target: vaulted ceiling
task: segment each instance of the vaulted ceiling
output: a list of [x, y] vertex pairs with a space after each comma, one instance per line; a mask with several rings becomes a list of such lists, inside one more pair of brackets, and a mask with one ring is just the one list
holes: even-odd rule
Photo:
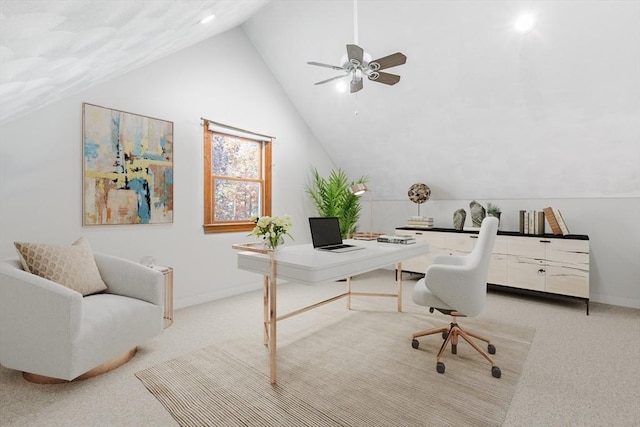
[[[369, 175], [375, 200], [406, 200], [408, 187], [417, 181], [429, 184], [436, 199], [581, 197], [638, 193], [640, 185], [638, 171], [640, 131], [640, 1], [521, 1], [485, 0], [375, 1], [359, 0], [358, 5], [358, 42], [374, 59], [401, 50], [408, 58], [405, 65], [385, 70], [402, 76], [395, 86], [365, 81], [363, 90], [354, 94], [338, 94], [331, 83], [317, 86], [313, 83], [341, 74], [330, 69], [307, 65], [307, 60], [338, 65], [346, 44], [354, 41], [353, 1], [273, 1], [243, 25], [245, 30], [305, 120], [337, 164], [345, 168], [354, 177]], [[537, 27], [525, 34], [514, 31], [515, 20], [525, 11], [537, 16]]]
[[[638, 161], [636, 157], [602, 152], [602, 141], [627, 147], [629, 135], [637, 135], [640, 81], [640, 1], [591, 1], [359, 0], [356, 30], [352, 0], [135, 1], [64, 1], [2, 0], [0, 15], [0, 121], [6, 121], [240, 25], [329, 155], [354, 178], [367, 174], [377, 200], [404, 200], [410, 184], [421, 181], [431, 185], [435, 198], [521, 197], [524, 182], [530, 197], [589, 195], [589, 178], [572, 180], [564, 187], [555, 184], [568, 170], [590, 169], [593, 175], [608, 176], [610, 163]], [[356, 39], [374, 59], [399, 51], [408, 56], [407, 64], [386, 70], [402, 77], [394, 87], [365, 80], [363, 90], [354, 94], [336, 92], [333, 82], [318, 86], [313, 83], [341, 74], [328, 68], [309, 66], [308, 60], [338, 65], [347, 45]], [[525, 35], [513, 31], [514, 19], [524, 10], [536, 13], [538, 27]], [[637, 174], [611, 182], [612, 192], [637, 192]], [[217, 15], [213, 24], [199, 26], [198, 21], [209, 12]], [[550, 176], [545, 180], [530, 179], [543, 171]], [[620, 183], [632, 181], [629, 188], [620, 188]], [[600, 189], [608, 192], [606, 181]]]
[[[0, 122], [4, 122], [25, 112], [29, 112], [100, 82], [110, 79], [239, 25], [266, 4], [268, 0], [231, 1], [101, 0], [0, 0]], [[206, 25], [201, 25], [198, 21], [214, 13], [217, 19]]]

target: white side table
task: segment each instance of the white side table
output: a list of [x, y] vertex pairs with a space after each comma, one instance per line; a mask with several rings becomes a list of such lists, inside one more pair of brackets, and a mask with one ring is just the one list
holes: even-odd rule
[[164, 277], [164, 315], [163, 315], [165, 324], [164, 327], [166, 328], [170, 326], [173, 322], [173, 268], [165, 266], [159, 266], [158, 265], [151, 267], [154, 269], [163, 273]]

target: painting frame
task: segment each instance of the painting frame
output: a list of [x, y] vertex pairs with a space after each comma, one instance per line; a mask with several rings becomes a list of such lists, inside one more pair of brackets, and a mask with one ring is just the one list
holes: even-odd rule
[[82, 218], [83, 226], [155, 224], [173, 224], [174, 211], [173, 206], [174, 128], [173, 122], [144, 115], [137, 114], [84, 102], [82, 106], [82, 157], [83, 161]]

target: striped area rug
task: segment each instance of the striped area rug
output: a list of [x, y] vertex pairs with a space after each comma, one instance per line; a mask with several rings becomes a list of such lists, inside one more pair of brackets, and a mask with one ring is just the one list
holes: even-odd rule
[[268, 352], [261, 342], [233, 341], [199, 350], [136, 373], [137, 377], [182, 426], [410, 426], [500, 426], [504, 420], [534, 333], [532, 329], [493, 322], [461, 319], [462, 325], [491, 337], [497, 348], [495, 358], [502, 371], [501, 379], [492, 378], [489, 364], [466, 343], [459, 343], [457, 356], [448, 352], [443, 359], [446, 365], [446, 374], [437, 374], [435, 367], [435, 356], [441, 341], [435, 336], [422, 339], [419, 350], [411, 348], [411, 333], [448, 322], [447, 317], [431, 318], [420, 314], [380, 312], [349, 312], [348, 316], [299, 339], [285, 343], [278, 348], [278, 385], [269, 385]]

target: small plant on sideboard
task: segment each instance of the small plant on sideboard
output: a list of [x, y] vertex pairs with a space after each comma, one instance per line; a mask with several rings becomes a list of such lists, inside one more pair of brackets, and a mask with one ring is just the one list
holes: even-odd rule
[[487, 210], [486, 208], [487, 215], [492, 216], [498, 218], [498, 220], [500, 220], [501, 212], [501, 208], [497, 205], [494, 204], [488, 201], [487, 206]]

